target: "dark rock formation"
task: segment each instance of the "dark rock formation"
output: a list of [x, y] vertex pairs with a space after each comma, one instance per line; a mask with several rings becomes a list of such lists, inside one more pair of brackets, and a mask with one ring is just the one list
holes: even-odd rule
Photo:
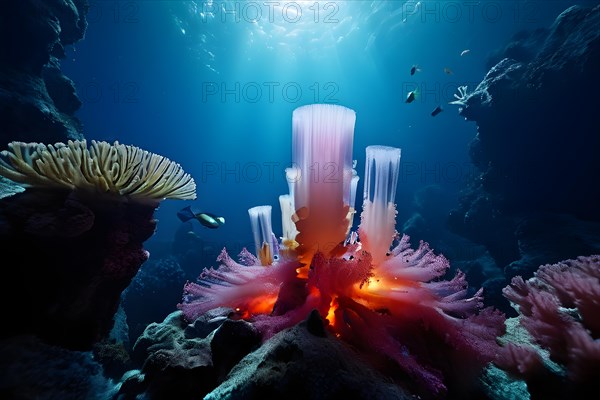
[[112, 388], [110, 382], [103, 377], [101, 365], [94, 361], [90, 352], [73, 351], [43, 343], [38, 338], [28, 335], [23, 335], [0, 341], [0, 399], [23, 400], [58, 399], [66, 400], [99, 399], [104, 395], [108, 396]]
[[486, 62], [486, 66], [489, 71], [491, 69], [502, 60], [506, 58], [514, 60], [521, 63], [526, 63], [532, 61], [535, 57], [539, 50], [540, 46], [542, 46], [549, 33], [549, 30], [545, 28], [539, 28], [533, 31], [523, 30], [513, 35], [508, 44], [503, 48], [493, 53]]
[[144, 394], [148, 399], [257, 399], [278, 398], [301, 399], [407, 399], [412, 397], [400, 387], [373, 370], [355, 351], [327, 333], [323, 321], [316, 310], [305, 321], [290, 329], [279, 333], [259, 347], [260, 341], [257, 330], [247, 321], [229, 319], [232, 309], [220, 308], [208, 312], [197, 319], [193, 324], [187, 325], [180, 311], [173, 312], [161, 324], [150, 324], [134, 346], [133, 357], [138, 363], [143, 361], [143, 369], [126, 374], [116, 399], [123, 400], [135, 399]]
[[239, 320], [225, 319], [222, 324], [215, 332], [210, 342], [213, 364], [218, 382], [222, 382], [227, 376], [233, 367], [245, 356], [260, 345], [261, 341], [260, 334], [256, 328], [251, 324], [243, 320]]
[[506, 275], [511, 277], [519, 275], [526, 279], [532, 276], [532, 272], [536, 270], [541, 264], [555, 263], [568, 258], [571, 254], [600, 254], [600, 223], [580, 220], [571, 215], [545, 214], [537, 214], [530, 216], [516, 225], [515, 235], [519, 245], [519, 251], [522, 256], [508, 265], [505, 269]]
[[135, 362], [142, 366], [141, 371], [128, 377], [123, 383], [119, 398], [128, 399], [144, 393], [151, 399], [200, 399], [216, 387], [237, 363], [260, 344], [260, 338], [256, 329], [246, 321], [227, 319], [232, 310], [220, 308], [208, 312], [190, 325], [185, 322], [180, 311], [173, 312], [161, 323], [151, 323], [134, 345], [132, 356]]
[[148, 255], [142, 245], [155, 231], [153, 213], [157, 204], [140, 204], [115, 196], [100, 196], [68, 191], [35, 189], [30, 188], [26, 191], [0, 200], [0, 240], [7, 251], [14, 251], [13, 263], [5, 266], [11, 273], [0, 284], [0, 307], [2, 314], [10, 323], [2, 331], [1, 338], [22, 334], [33, 334], [52, 344], [78, 350], [90, 350], [93, 344], [107, 336], [113, 325], [113, 319], [118, 307], [121, 293], [129, 284]]
[[165, 317], [176, 309], [176, 305], [181, 301], [181, 289], [186, 281], [185, 275], [174, 257], [169, 257], [155, 260], [150, 259], [142, 266], [130, 285], [123, 294], [123, 307], [127, 316], [127, 321], [129, 328], [129, 339], [133, 344], [149, 323], [162, 321]]
[[211, 356], [209, 339], [193, 339], [181, 340], [181, 329], [176, 329], [170, 337], [171, 341], [159, 344], [162, 348], [155, 348], [150, 353], [143, 367], [144, 380], [147, 385], [147, 393], [151, 399], [167, 399], [171, 398], [184, 399], [199, 399], [212, 388], [215, 383], [215, 376]]
[[272, 398], [307, 399], [403, 399], [414, 398], [401, 388], [377, 373], [352, 350], [328, 334], [323, 334], [325, 330], [314, 328], [320, 315], [316, 312], [311, 314], [308, 320], [290, 329], [277, 334], [257, 350], [244, 358], [230, 373], [227, 380], [204, 398], [208, 400], [216, 399], [223, 400], [242, 399], [246, 400]]
[[192, 340], [199, 339], [204, 339], [208, 334], [200, 336], [185, 336], [183, 332], [188, 324], [181, 318], [181, 312], [175, 311], [165, 318], [165, 320], [159, 323], [153, 323], [149, 324], [143, 333], [137, 340], [133, 348], [132, 357], [138, 366], [142, 366], [149, 355], [163, 349], [172, 349], [179, 345], [179, 341], [180, 337]]
[[[523, 228], [532, 224], [556, 232], [573, 225], [574, 219], [600, 224], [600, 188], [596, 182], [600, 173], [600, 123], [595, 96], [600, 90], [600, 5], [592, 9], [575, 6], [563, 11], [544, 37], [543, 30], [534, 31], [529, 38], [522, 32], [518, 39], [522, 49], [516, 59], [505, 58], [493, 67], [478, 86], [463, 97], [460, 115], [477, 123], [478, 133], [470, 145], [470, 156], [480, 172], [466, 191], [459, 207], [451, 213], [450, 224], [454, 231], [486, 246], [498, 265], [504, 267], [518, 259], [531, 258], [531, 266], [508, 269], [508, 280], [515, 273], [531, 274], [541, 264], [592, 252], [597, 244], [582, 249], [572, 232], [559, 240], [553, 239], [535, 246], [535, 262], [527, 252], [532, 248], [523, 245], [534, 240], [540, 230]], [[533, 213], [536, 222], [527, 222]], [[546, 222], [539, 221], [543, 214]]]
[[87, 27], [86, 16], [88, 5], [87, 0], [22, 0], [0, 2], [0, 141], [4, 143], [14, 140], [45, 143], [64, 142], [68, 139], [79, 139], [83, 138], [81, 124], [73, 113], [82, 105], [76, 94], [73, 82], [61, 73], [59, 59], [64, 58], [64, 46], [71, 45], [83, 38]]
[[93, 350], [93, 356], [96, 361], [102, 365], [102, 371], [105, 376], [116, 380], [121, 379], [124, 373], [132, 368], [130, 356], [123, 342], [119, 342], [112, 340], [106, 339], [94, 344]]

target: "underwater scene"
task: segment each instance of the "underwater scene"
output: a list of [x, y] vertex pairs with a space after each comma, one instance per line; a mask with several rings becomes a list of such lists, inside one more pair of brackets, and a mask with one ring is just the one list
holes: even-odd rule
[[600, 1], [517, 0], [293, 0], [16, 0], [0, 2], [0, 240], [5, 271], [0, 286], [3, 327], [0, 337], [0, 400], [232, 400], [261, 399], [344, 400], [383, 399], [463, 400], [596, 399], [600, 383]]

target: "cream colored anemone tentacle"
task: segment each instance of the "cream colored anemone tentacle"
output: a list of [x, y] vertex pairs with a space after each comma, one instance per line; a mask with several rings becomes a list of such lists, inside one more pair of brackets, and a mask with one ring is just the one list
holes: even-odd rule
[[0, 175], [25, 185], [36, 187], [61, 187], [106, 193], [113, 193], [139, 199], [196, 199], [196, 186], [192, 177], [183, 171], [180, 165], [162, 156], [146, 151], [134, 146], [124, 145], [117, 142], [112, 143], [92, 141], [90, 148], [85, 140], [49, 145], [34, 143], [13, 142], [8, 145], [8, 150], [0, 152]]
[[[1, 151], [0, 164], [0, 175], [17, 182], [23, 183], [27, 182], [31, 185], [35, 184], [44, 185], [52, 185], [52, 181], [46, 177], [37, 173], [34, 167], [36, 159], [35, 155], [38, 147], [45, 147], [46, 146], [36, 143], [27, 144], [22, 142], [13, 142], [8, 144], [9, 150]], [[6, 158], [6, 162], [3, 158]]]

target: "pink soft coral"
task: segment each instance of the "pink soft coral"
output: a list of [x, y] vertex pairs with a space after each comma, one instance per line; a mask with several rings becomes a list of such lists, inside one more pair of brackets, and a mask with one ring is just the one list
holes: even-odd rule
[[[551, 360], [564, 367], [570, 381], [583, 386], [592, 384], [600, 378], [600, 255], [594, 255], [541, 266], [532, 278], [526, 281], [517, 275], [503, 291], [504, 295], [517, 306], [520, 314], [520, 323], [530, 334], [534, 343], [547, 350]], [[515, 344], [507, 346], [502, 358], [498, 362], [499, 366], [527, 380], [531, 380], [542, 373], [543, 364], [533, 348], [526, 346], [518, 348]], [[529, 354], [526, 359], [531, 361], [525, 362], [515, 354]]]
[[[241, 263], [234, 262], [224, 250], [219, 258], [220, 268], [203, 270], [198, 283], [186, 283], [181, 308], [187, 319], [192, 320], [216, 306], [230, 306], [243, 318], [253, 322], [265, 340], [274, 334], [303, 320], [315, 308], [328, 323], [330, 331], [337, 337], [351, 344], [381, 366], [393, 361], [395, 372], [409, 379], [424, 396], [442, 396], [450, 387], [457, 392], [466, 392], [473, 379], [485, 364], [494, 359], [499, 349], [495, 339], [504, 332], [504, 315], [491, 309], [482, 309], [482, 291], [469, 292], [464, 274], [459, 270], [451, 280], [443, 280], [449, 269], [448, 259], [436, 254], [422, 241], [416, 251], [410, 247], [408, 236], [399, 236], [395, 230], [396, 209], [394, 202], [400, 155], [400, 149], [382, 146], [367, 147], [366, 181], [359, 233], [351, 232], [357, 177], [351, 158], [354, 113], [342, 106], [303, 106], [294, 112], [294, 164], [301, 167], [288, 170], [298, 178], [290, 183], [290, 195], [281, 202], [285, 235], [280, 246], [271, 239], [270, 208], [261, 206], [262, 213], [251, 213], [252, 226], [265, 228], [254, 232], [257, 257], [249, 257], [246, 251], [240, 257]], [[335, 176], [314, 174], [315, 167], [338, 166]], [[295, 221], [296, 232], [288, 225]], [[280, 259], [269, 256], [280, 252]]]
[[440, 280], [450, 266], [443, 256], [433, 254], [425, 242], [415, 251], [408, 246], [408, 236], [403, 236], [386, 260], [378, 269], [372, 266], [370, 253], [358, 249], [346, 254], [344, 258], [326, 258], [320, 253], [314, 255], [308, 278], [297, 277], [296, 270], [300, 265], [296, 259], [284, 259], [272, 266], [238, 264], [230, 258], [224, 250], [219, 258], [222, 267], [215, 269], [205, 269], [199, 278], [199, 283], [187, 283], [184, 289], [184, 302], [179, 305], [187, 319], [191, 321], [207, 311], [218, 306], [233, 307], [242, 317], [254, 322], [265, 340], [274, 334], [305, 319], [312, 309], [316, 309], [329, 321], [331, 333], [369, 354], [388, 357], [394, 360], [403, 372], [423, 390], [439, 395], [445, 392], [448, 379], [455, 384], [466, 384], [488, 362], [494, 359], [498, 350], [495, 339], [504, 333], [504, 315], [491, 309], [486, 309], [477, 314], [481, 307], [481, 290], [469, 297], [464, 274], [459, 271], [451, 281]]

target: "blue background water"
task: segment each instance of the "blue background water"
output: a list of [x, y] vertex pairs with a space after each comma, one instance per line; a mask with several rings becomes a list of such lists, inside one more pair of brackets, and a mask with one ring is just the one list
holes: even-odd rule
[[[278, 196], [288, 192], [283, 170], [291, 162], [291, 117], [294, 109], [305, 104], [328, 102], [352, 108], [357, 112], [354, 151], [359, 176], [364, 172], [365, 147], [374, 143], [402, 148], [402, 165], [397, 194], [399, 231], [415, 209], [414, 194], [434, 184], [439, 191], [439, 226], [457, 200], [458, 193], [472, 169], [468, 154], [468, 143], [476, 135], [476, 126], [458, 115], [457, 106], [447, 104], [460, 84], [473, 88], [488, 71], [488, 58], [520, 30], [549, 26], [557, 15], [573, 3], [561, 1], [439, 1], [433, 2], [373, 1], [326, 2], [322, 1], [273, 2], [272, 18], [264, 2], [138, 1], [92, 1], [86, 38], [70, 49], [62, 65], [64, 73], [75, 81], [83, 105], [78, 114], [83, 123], [86, 138], [132, 144], [168, 157], [182, 165], [197, 181], [197, 201], [164, 201], [156, 213], [159, 228], [148, 244], [171, 241], [181, 224], [175, 213], [188, 205], [226, 217], [226, 224], [214, 231], [193, 223], [195, 232], [216, 247], [251, 246], [251, 232], [247, 209], [256, 205], [273, 204], [273, 231], [281, 234]], [[410, 104], [405, 103], [406, 94], [416, 86], [422, 95]], [[434, 118], [429, 114], [439, 104], [445, 110]], [[422, 70], [411, 77], [410, 68], [417, 63]], [[359, 184], [357, 204], [360, 211], [362, 180]], [[464, 49], [470, 49], [470, 54], [460, 56]], [[443, 68], [450, 68], [454, 73], [446, 74]]]

